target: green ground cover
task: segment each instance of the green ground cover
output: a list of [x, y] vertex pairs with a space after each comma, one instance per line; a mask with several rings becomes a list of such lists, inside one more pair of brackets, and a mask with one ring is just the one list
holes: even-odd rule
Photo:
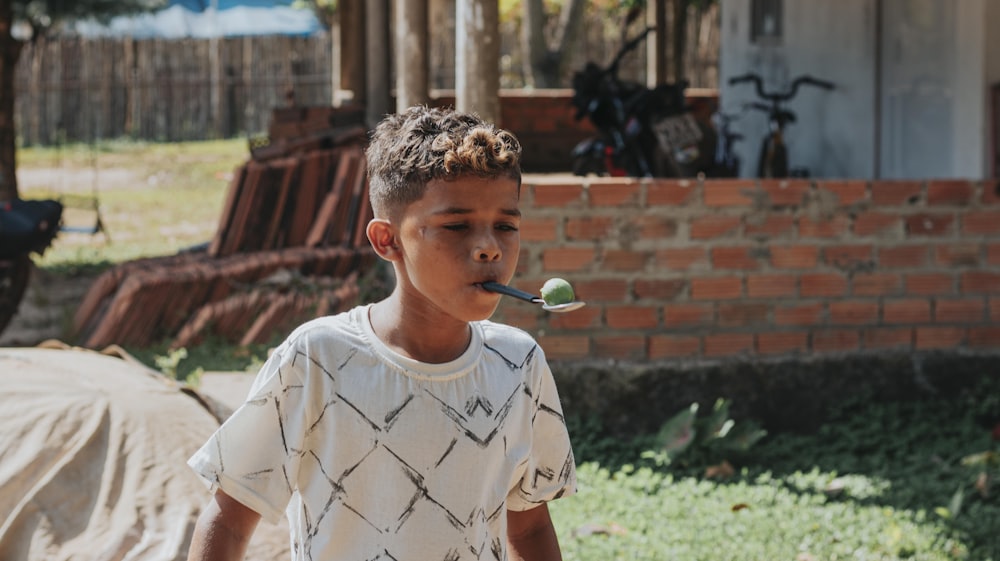
[[[746, 451], [690, 450], [668, 462], [658, 453], [655, 435], [610, 435], [597, 420], [571, 417], [571, 432], [579, 465], [580, 493], [554, 503], [551, 508], [567, 561], [698, 560], [809, 561], [832, 560], [951, 560], [1000, 561], [1000, 461], [989, 429], [1000, 420], [1000, 386], [994, 373], [984, 373], [984, 386], [957, 399], [885, 404], [861, 397], [837, 410], [823, 426], [810, 434], [770, 433]], [[32, 185], [21, 191], [26, 198], [92, 191], [66, 180], [63, 173], [46, 182], [46, 170], [59, 170], [81, 178], [95, 169], [102, 181], [97, 191], [110, 237], [78, 235], [62, 236], [38, 264], [52, 274], [74, 274], [81, 269], [97, 270], [134, 257], [169, 254], [212, 238], [231, 170], [248, 158], [245, 140], [165, 145], [108, 143], [95, 147], [21, 150], [18, 165], [33, 174]], [[243, 349], [213, 341], [173, 354], [164, 345], [129, 350], [150, 366], [196, 384], [198, 373], [207, 370], [255, 370], [266, 355], [267, 345]], [[713, 478], [705, 470], [721, 467], [726, 459], [733, 471], [715, 469]], [[983, 463], [966, 466], [962, 460], [972, 457]]]

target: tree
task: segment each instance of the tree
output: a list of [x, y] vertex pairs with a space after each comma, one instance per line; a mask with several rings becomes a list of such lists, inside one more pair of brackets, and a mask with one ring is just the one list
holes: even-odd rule
[[522, 23], [521, 32], [525, 82], [528, 87], [551, 88], [560, 86], [559, 81], [564, 74], [570, 59], [568, 55], [579, 34], [586, 5], [586, 0], [563, 0], [562, 6], [551, 46], [545, 35], [546, 17], [543, 0], [522, 0]]
[[106, 21], [115, 16], [152, 10], [164, 6], [167, 0], [0, 0], [0, 201], [8, 201], [18, 198], [16, 171], [16, 133], [14, 120], [16, 68], [24, 40], [14, 36], [15, 23], [23, 23], [30, 31], [27, 40], [34, 41], [56, 27], [62, 22], [76, 19], [95, 18], [101, 21]]

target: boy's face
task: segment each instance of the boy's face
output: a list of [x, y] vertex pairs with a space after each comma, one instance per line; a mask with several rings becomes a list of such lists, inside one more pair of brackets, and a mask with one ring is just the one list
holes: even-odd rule
[[436, 309], [451, 317], [465, 322], [485, 319], [491, 316], [499, 302], [499, 295], [485, 290], [478, 285], [486, 281], [509, 282], [515, 272], [519, 251], [519, 233], [520, 219], [518, 182], [510, 178], [485, 179], [472, 176], [451, 181], [437, 180], [430, 181], [422, 198], [406, 207], [401, 214], [397, 233], [400, 246], [400, 257], [396, 267], [401, 290], [411, 291], [409, 302], [426, 301], [429, 309]]

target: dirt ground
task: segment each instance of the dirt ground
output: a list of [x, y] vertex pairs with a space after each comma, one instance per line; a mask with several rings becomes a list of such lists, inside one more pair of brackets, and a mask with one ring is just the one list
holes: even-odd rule
[[72, 344], [72, 321], [78, 305], [82, 300], [96, 276], [95, 274], [82, 274], [69, 277], [50, 273], [43, 269], [36, 267], [32, 270], [28, 288], [17, 313], [4, 331], [0, 335], [0, 347], [25, 346], [33, 346], [48, 339], [57, 339]]

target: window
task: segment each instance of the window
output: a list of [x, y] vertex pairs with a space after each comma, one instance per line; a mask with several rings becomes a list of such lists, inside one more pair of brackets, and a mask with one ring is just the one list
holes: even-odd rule
[[782, 36], [782, 0], [751, 0], [751, 41], [755, 43], [774, 43], [779, 42]]

